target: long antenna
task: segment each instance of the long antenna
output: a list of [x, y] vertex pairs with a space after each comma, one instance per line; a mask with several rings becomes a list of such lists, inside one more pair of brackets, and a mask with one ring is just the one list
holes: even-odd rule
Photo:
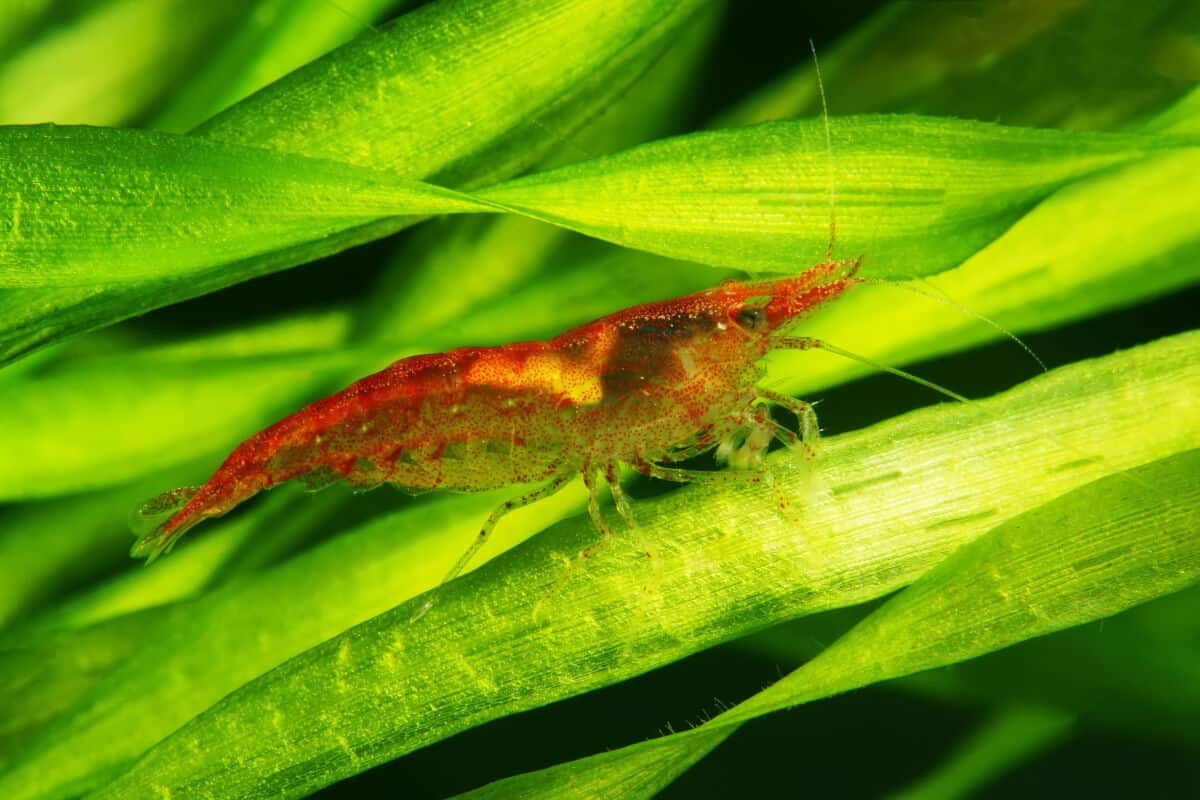
[[858, 283], [884, 285], [905, 290], [955, 309], [962, 313], [986, 324], [1022, 348], [1037, 364], [1042, 372], [1049, 372], [1046, 365], [1033, 349], [1014, 333], [990, 318], [974, 310], [947, 297], [926, 291], [907, 283], [880, 278], [868, 277], [856, 277]]
[[[821, 349], [842, 357], [911, 381], [956, 401], [977, 407], [979, 402], [914, 374], [831, 344], [825, 340], [806, 337], [798, 337], [780, 342], [796, 349], [805, 350]], [[1115, 473], [1162, 498], [1168, 504], [1172, 504], [1174, 500], [1154, 485], [1138, 476], [1131, 474], [1129, 468], [1118, 468]], [[1059, 439], [1054, 443], [1067, 452], [1089, 458], [1095, 455]], [[1002, 421], [1003, 417], [995, 416]]]
[[809, 42], [812, 54], [816, 78], [821, 104], [827, 150], [827, 169], [830, 193], [829, 200], [830, 233], [826, 258], [826, 262], [832, 262], [835, 247], [836, 231], [836, 194], [835, 171], [831, 131], [827, 101], [815, 45], [810, 37]]
[[[827, 169], [830, 192], [829, 197], [830, 234], [826, 258], [826, 262], [832, 262], [835, 247], [836, 229], [836, 189], [835, 168], [827, 100], [814, 41], [810, 37], [809, 42], [813, 59], [815, 75], [820, 97], [827, 151]], [[896, 286], [952, 307], [987, 324], [1020, 346], [1038, 365], [1042, 372], [1048, 371], [1044, 362], [1027, 344], [1013, 333], [989, 318], [947, 298], [940, 297], [909, 285], [876, 278], [857, 278], [861, 283], [875, 283]], [[893, 371], [881, 365], [877, 365], [887, 371]]]

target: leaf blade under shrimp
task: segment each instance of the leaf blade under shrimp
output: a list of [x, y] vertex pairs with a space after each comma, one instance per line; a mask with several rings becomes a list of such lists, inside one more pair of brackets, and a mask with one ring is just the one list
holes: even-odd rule
[[[410, 610], [402, 606], [303, 655], [237, 692], [159, 745], [100, 796], [130, 796], [163, 782], [196, 793], [231, 789], [299, 793], [391, 757], [499, 715], [543, 704], [639, 672], [706, 645], [785, 618], [885, 594], [921, 574], [945, 554], [1007, 517], [1116, 469], [1197, 446], [1196, 427], [1181, 423], [1195, 416], [1197, 335], [1186, 335], [1054, 373], [982, 406], [941, 406], [827, 443], [818, 474], [837, 490], [832, 499], [806, 498], [788, 513], [802, 516], [805, 537], [795, 537], [796, 520], [778, 513], [771, 491], [688, 490], [636, 509], [645, 530], [631, 535], [655, 554], [651, 560], [633, 546], [591, 561], [560, 589], [542, 622], [530, 618], [532, 607], [561, 578], [562, 558], [595, 539], [585, 521], [538, 537], [524, 549], [448, 587], [421, 624], [409, 625]], [[267, 615], [275, 607], [267, 575], [259, 590], [247, 584], [211, 595], [212, 610], [144, 653], [90, 701], [108, 711], [65, 718], [0, 786], [18, 787], [40, 774], [66, 780], [127, 759], [234, 687], [220, 654], [226, 646], [238, 652], [238, 669], [260, 672], [317, 640], [291, 638], [290, 626], [240, 621], [248, 608]], [[285, 586], [288, 613], [306, 616], [297, 603], [324, 598], [314, 579], [367, 588], [353, 571], [377, 569], [376, 560], [347, 561], [345, 537], [306, 557], [309, 567], [301, 592]], [[1171, 414], [1181, 424], [1164, 427], [1147, 418], [1130, 395]], [[806, 477], [785, 468], [777, 476], [790, 491], [804, 492]], [[1080, 461], [1074, 449], [1106, 446], [1110, 459]], [[438, 558], [454, 559], [462, 543], [439, 541]], [[165, 679], [176, 674], [197, 675], [195, 687]], [[469, 660], [461, 652], [459, 628], [474, 645]], [[353, 614], [323, 605], [321, 614]], [[396, 537], [381, 523], [378, 535]]]
[[[1101, 478], [1005, 522], [957, 551], [872, 613], [817, 656], [776, 683], [699, 727], [496, 782], [462, 798], [611, 796], [650, 797], [689, 768], [743, 724], [771, 712], [968, 659], [1125, 611], [1134, 605], [1177, 592], [1200, 582], [1200, 541], [1192, 533], [1200, 524], [1200, 492], [1194, 478], [1200, 469], [1200, 450], [1190, 450], [1123, 473]], [[1119, 518], [1109, 515], [1106, 504], [1116, 495], [1121, 501]], [[1052, 718], [1060, 734], [1065, 715], [1059, 711]]]
[[0, 419], [0, 434], [11, 457], [0, 461], [0, 500], [29, 499], [111, 485], [206, 453], [212, 459], [215, 449], [233, 445], [248, 431], [267, 422], [294, 398], [295, 386], [337, 374], [349, 364], [363, 363], [352, 354], [334, 352], [225, 360], [157, 359], [151, 356], [139, 362], [146, 375], [139, 381], [129, 381], [129, 373], [112, 371], [137, 361], [118, 359], [56, 374], [0, 383], [0, 401], [6, 412]]

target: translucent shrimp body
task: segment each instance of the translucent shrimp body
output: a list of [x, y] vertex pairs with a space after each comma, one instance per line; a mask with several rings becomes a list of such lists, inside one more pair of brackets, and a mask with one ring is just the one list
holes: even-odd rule
[[[743, 445], [761, 452], [773, 435], [793, 444], [815, 437], [815, 419], [808, 405], [758, 388], [761, 358], [773, 348], [818, 346], [814, 341], [787, 336], [790, 323], [855, 284], [858, 261], [827, 261], [793, 277], [753, 282], [728, 282], [717, 288], [674, 299], [630, 308], [569, 330], [549, 341], [463, 349], [405, 359], [291, 415], [242, 442], [203, 487], [175, 489], [146, 504], [138, 513], [150, 529], [134, 547], [134, 554], [153, 557], [166, 550], [193, 524], [225, 513], [260, 491], [296, 478], [315, 489], [339, 480], [364, 489], [387, 483], [412, 492], [440, 489], [477, 491], [512, 485], [541, 483], [541, 487], [497, 507], [447, 580], [460, 572], [505, 512], [551, 494], [581, 473], [590, 492], [589, 512], [603, 534], [611, 531], [600, 509], [600, 489], [607, 480], [621, 514], [632, 521], [617, 479], [622, 464], [652, 476], [685, 482], [698, 474], [665, 465], [713, 448], [737, 467], [754, 463], [729, 444], [741, 431]], [[785, 404], [800, 418], [800, 436], [778, 426], [759, 402], [763, 400]]]

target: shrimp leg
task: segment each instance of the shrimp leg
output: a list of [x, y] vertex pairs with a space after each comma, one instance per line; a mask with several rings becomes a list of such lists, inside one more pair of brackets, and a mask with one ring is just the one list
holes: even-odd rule
[[583, 479], [589, 495], [588, 508], [589, 515], [601, 534], [600, 539], [583, 549], [574, 559], [570, 560], [564, 573], [547, 594], [535, 604], [533, 614], [535, 619], [539, 618], [545, 605], [566, 585], [580, 560], [593, 558], [603, 548], [615, 540], [615, 535], [600, 507], [600, 496], [603, 481], [608, 483], [619, 513], [629, 527], [635, 527], [628, 496], [624, 492], [619, 481], [619, 463], [609, 463], [600, 468], [588, 465], [583, 468]]
[[[816, 455], [816, 449], [820, 436], [820, 431], [815, 411], [812, 404], [766, 389], [758, 389], [759, 396], [784, 408], [793, 413], [797, 418], [801, 443], [812, 457]], [[776, 426], [777, 434], [788, 429]], [[786, 444], [792, 445], [794, 440], [793, 434], [793, 441], [784, 440]]]
[[646, 460], [642, 460], [631, 464], [635, 470], [649, 477], [680, 483], [732, 483], [761, 482], [764, 473], [760, 470], [735, 470], [705, 471], [663, 466]]
[[628, 527], [632, 528], [636, 526], [630, 502], [620, 483], [620, 474], [619, 465], [610, 462], [605, 468], [605, 477], [608, 483], [618, 512]]
[[436, 602], [439, 589], [459, 576], [485, 543], [499, 521], [507, 513], [553, 495], [574, 478], [574, 473], [565, 472], [557, 475], [546, 484], [524, 495], [508, 500], [492, 511], [472, 543], [451, 568], [438, 586], [432, 591], [410, 620], [414, 622], [428, 612]]
[[[788, 448], [794, 449], [803, 445], [801, 436], [789, 429], [772, 418], [766, 406], [759, 406], [757, 411], [750, 421], [771, 433], [775, 439]], [[765, 397], [762, 399], [770, 399]]]
[[591, 518], [598, 529], [605, 538], [612, 538], [614, 534], [600, 507], [600, 493], [602, 486], [596, 469], [589, 465], [583, 469], [583, 480], [588, 493], [588, 511]]

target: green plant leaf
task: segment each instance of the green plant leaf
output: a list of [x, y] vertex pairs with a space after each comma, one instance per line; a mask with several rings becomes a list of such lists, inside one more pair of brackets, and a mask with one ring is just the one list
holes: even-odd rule
[[[297, 794], [490, 719], [614, 682], [712, 644], [797, 615], [877, 597], [915, 579], [953, 550], [1005, 520], [1103, 475], [1197, 446], [1195, 411], [1197, 336], [1184, 335], [1114, 356], [1065, 368], [982, 404], [934, 408], [829, 442], [815, 475], [789, 458], [778, 459], [774, 487], [697, 487], [637, 505], [644, 527], [563, 579], [566, 562], [595, 537], [583, 519], [541, 536], [446, 588], [438, 605], [416, 624], [409, 623], [413, 605], [403, 605], [308, 651], [241, 689], [157, 746], [103, 796], [130, 796], [166, 785], [195, 794], [268, 792]], [[204, 708], [199, 686], [164, 679], [181, 672], [159, 653], [151, 663], [126, 664], [74, 717], [69, 714], [39, 739], [0, 784], [6, 790], [45, 791], [44, 774], [63, 782], [112, 759], [112, 748], [137, 749], [128, 734], [118, 743], [111, 731], [141, 731], [152, 740], [151, 718], [164, 731]], [[192, 628], [185, 647], [172, 645], [170, 651], [205, 665], [225, 663]], [[354, 569], [375, 567], [339, 554], [328, 573], [360, 586]], [[319, 552], [313, 552], [302, 595], [318, 597]], [[242, 626], [217, 613], [209, 623], [220, 641]], [[430, 582], [456, 554], [462, 542], [443, 542]], [[1147, 402], [1179, 423], [1165, 428], [1140, 411]], [[469, 628], [476, 655], [468, 661], [455, 654]], [[805, 499], [780, 513], [775, 489]], [[428, 565], [432, 556], [407, 552], [407, 563]], [[421, 586], [410, 582], [406, 591], [392, 586], [391, 603]], [[224, 683], [204, 690], [217, 698], [234, 687]], [[308, 646], [292, 640], [279, 659]], [[1079, 457], [1104, 446], [1105, 460]], [[538, 616], [533, 611], [550, 592], [553, 596]]]
[[[819, 124], [780, 123], [680, 137], [479, 191], [480, 201], [430, 185], [348, 165], [171, 135], [92, 128], [7, 128], [0, 146], [8, 171], [0, 180], [14, 188], [13, 210], [0, 256], [0, 286], [88, 286], [161, 277], [178, 279], [228, 264], [230, 283], [253, 271], [252, 257], [324, 238], [380, 217], [498, 210], [487, 201], [630, 247], [722, 266], [786, 272], [795, 270], [796, 253], [820, 247], [828, 237], [828, 216], [821, 200], [829, 184]], [[1012, 220], [1019, 208], [1058, 184], [1170, 145], [1166, 142], [1117, 136], [1001, 128], [946, 120], [866, 118], [839, 120], [837, 146], [848, 180], [840, 181], [843, 211], [855, 221], [840, 231], [850, 246], [888, 218], [893, 234], [876, 233], [879, 243], [902, 262], [919, 264], [913, 275], [934, 273], [958, 262]], [[797, 196], [818, 198], [819, 215], [794, 214]], [[925, 243], [937, 235], [936, 249]]]
[[[196, 4], [187, 0], [99, 0], [95, 2], [54, 3], [41, 20], [27, 18], [27, 23], [39, 33], [0, 62], [0, 124], [44, 123], [110, 125], [129, 123], [155, 102], [189, 69], [194, 59], [237, 20], [243, 3], [225, 0]], [[2, 16], [20, 18], [23, 6], [38, 5], [5, 3]], [[114, 42], [134, 42], [137, 46], [114, 46]]]
[[[460, 498], [444, 498], [413, 510], [385, 516], [278, 567], [212, 591], [171, 615], [171, 626], [160, 629], [157, 615], [145, 617], [146, 625], [125, 628], [127, 635], [142, 646], [94, 688], [73, 713], [63, 716], [24, 756], [32, 761], [49, 758], [59, 763], [55, 770], [30, 780], [20, 777], [18, 765], [8, 777], [19, 793], [62, 795], [80, 791], [102, 782], [104, 775], [128, 762], [157, 740], [235, 687], [310, 646], [392, 607], [397, 601], [435, 586], [477, 528], [480, 519], [508, 493], [494, 492]], [[487, 548], [495, 553], [581, 506], [580, 490], [518, 512], [497, 530], [498, 539]], [[60, 658], [82, 660], [96, 657], [97, 634], [87, 627], [58, 645]], [[1, 671], [24, 679], [27, 650], [40, 648], [46, 634], [12, 640], [13, 659], [0, 658]], [[296, 617], [289, 625], [277, 625], [280, 603], [288, 603]], [[93, 742], [82, 750], [58, 748], [68, 740]], [[307, 586], [303, 599], [292, 596], [297, 585]], [[133, 727], [118, 732], [113, 723], [123, 726], [134, 720]], [[113, 623], [98, 626], [104, 632]]]
[[364, 32], [380, 13], [396, 5], [390, 0], [255, 0], [245, 4], [242, 18], [231, 36], [220, 41], [219, 47], [168, 101], [166, 106], [154, 116], [153, 125], [156, 129], [177, 132], [187, 131], [254, 92], [349, 40], [356, 34], [375, 35], [373, 28]]
[[1043, 639], [1037, 639], [959, 666], [955, 671], [955, 689], [967, 699], [1002, 698], [1014, 703], [1052, 705], [1115, 733], [1195, 748], [1200, 744], [1200, 672], [1196, 642], [1188, 637], [1200, 608], [1200, 590], [1192, 589], [1132, 610], [1098, 625], [1077, 628]]
[[6, 768], [13, 754], [20, 751], [25, 744], [59, 714], [69, 709], [92, 689], [101, 678], [138, 650], [143, 637], [150, 635], [182, 608], [164, 607], [122, 617], [84, 630], [52, 635], [15, 645], [7, 642], [0, 645], [0, 704], [6, 712], [0, 717], [0, 770]]
[[[1194, 3], [1172, 0], [1111, 4], [1102, 8], [1073, 0], [1053, 0], [1028, 7], [1000, 2], [955, 6], [900, 1], [887, 3], [831, 49], [820, 53], [821, 72], [834, 113], [907, 111], [1061, 129], [1114, 129], [1137, 120], [1194, 87], [1194, 72], [1186, 66], [1194, 47], [1194, 31], [1200, 28], [1200, 15]], [[743, 103], [744, 118], [762, 121], [820, 112], [820, 96], [811, 63], [805, 58], [798, 67]]]
[[[1078, 718], [1082, 727], [1102, 727], [1109, 733], [1158, 743], [1169, 742], [1193, 749], [1200, 745], [1200, 660], [1196, 659], [1197, 645], [1187, 637], [1200, 607], [1200, 587], [1176, 593], [1098, 622], [1039, 638], [945, 669], [928, 671], [889, 683], [891, 687], [958, 706], [1008, 706], [1044, 710]], [[870, 611], [857, 607], [845, 613], [823, 615], [779, 626], [739, 643], [772, 662], [799, 665], [820, 652], [816, 642], [828, 642], [840, 636]]]
[[[775, 123], [696, 134], [644, 145], [624, 153], [525, 177], [479, 191], [476, 195], [615, 243], [667, 256], [752, 271], [797, 272], [797, 266], [821, 261], [829, 243], [831, 176], [821, 121]], [[900, 276], [914, 277], [936, 273], [957, 264], [1007, 227], [1027, 206], [1060, 184], [1144, 154], [1153, 143], [1033, 129], [1013, 129], [949, 119], [871, 116], [838, 119], [832, 133], [841, 248], [856, 253], [868, 242], [888, 253]], [[867, 271], [889, 274], [877, 264], [866, 264]]]
[[[300, 243], [319, 241], [378, 217], [497, 210], [491, 203], [638, 249], [717, 265], [793, 272], [797, 255], [827, 239], [828, 215], [794, 214], [797, 195], [821, 198], [829, 183], [820, 152], [821, 126], [796, 121], [680, 137], [490, 188], [471, 196], [353, 166], [170, 135], [88, 128], [9, 128], [0, 147], [10, 171], [0, 181], [15, 187], [13, 213], [4, 231], [0, 286], [83, 286], [160, 278], [182, 281], [222, 274], [229, 283], [255, 274], [262, 259]], [[850, 181], [840, 181], [843, 207], [855, 221], [841, 230], [850, 247], [873, 226], [877, 240], [915, 275], [930, 274], [954, 265], [1018, 216], [1020, 208], [1061, 183], [1171, 145], [1171, 140], [1002, 128], [947, 120], [864, 117], [839, 121], [838, 148]]]
[[[964, 660], [1032, 638], [1117, 613], [1138, 604], [1200, 582], [1200, 540], [1194, 533], [1200, 525], [1200, 449], [1194, 449], [1094, 481], [1007, 521], [973, 542], [966, 544], [856, 626], [809, 663], [700, 728], [503, 781], [470, 795], [474, 797], [606, 796], [649, 797], [744, 722], [770, 712], [911, 673]], [[1115, 494], [1120, 500], [1115, 517], [1106, 501]]]
[[93, 493], [13, 509], [0, 519], [0, 562], [3, 566], [3, 578], [0, 582], [0, 630], [66, 591], [95, 580], [124, 564], [128, 557], [129, 539], [126, 531], [129, 509], [154, 493], [161, 479], [184, 481], [190, 476], [182, 469], [161, 476], [153, 482], [145, 482], [110, 492]]
[[951, 757], [913, 784], [893, 795], [902, 800], [937, 800], [964, 797], [979, 791], [997, 777], [1012, 771], [1013, 766], [1040, 756], [1061, 743], [1068, 736], [1076, 721], [1074, 715], [1052, 709], [1014, 706], [1000, 709], [964, 742]]
[[[486, 13], [470, 0], [443, 0], [404, 15], [372, 37], [361, 37], [219, 114], [195, 132], [199, 138], [363, 165], [414, 178], [426, 176], [451, 187], [508, 177], [538, 161], [551, 146], [619, 96], [659, 57], [677, 31], [703, 3], [698, 0], [588, 0], [564, 6], [553, 0], [505, 0], [490, 4]], [[313, 243], [274, 253], [235, 273], [220, 271], [186, 280], [168, 278], [128, 285], [0, 291], [0, 364], [74, 334], [227, 286], [233, 280], [244, 280], [384, 236], [412, 223], [411, 219], [391, 218]], [[502, 97], [492, 90], [504, 86]]]
[[[127, 570], [86, 592], [71, 598], [40, 615], [12, 635], [19, 643], [40, 636], [42, 632], [92, 627], [102, 622], [186, 599], [199, 594], [222, 577], [222, 569], [239, 554], [254, 547], [264, 531], [271, 531], [270, 546], [277, 547], [297, 528], [336, 517], [335, 497], [327, 495], [294, 508], [292, 493], [285, 492], [272, 496], [246, 513], [218, 523], [209, 535], [190, 549], [186, 558], [171, 559], [164, 568]], [[160, 484], [125, 506], [123, 524], [114, 529], [123, 534], [128, 530], [128, 511], [160, 488]], [[122, 553], [127, 556], [129, 538], [122, 536]]]
[[333, 234], [389, 214], [453, 213], [478, 207], [442, 189], [354, 166], [154, 132], [85, 127], [0, 127], [0, 183], [12, 188], [12, 214], [1, 232], [0, 287], [93, 286], [158, 278], [182, 280], [226, 264], [245, 270], [244, 260]]

